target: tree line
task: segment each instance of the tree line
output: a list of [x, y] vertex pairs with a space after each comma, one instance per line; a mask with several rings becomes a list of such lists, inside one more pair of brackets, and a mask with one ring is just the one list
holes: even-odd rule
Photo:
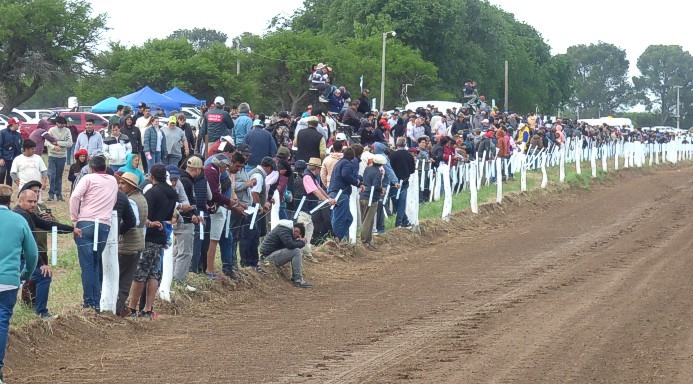
[[[570, 47], [565, 54], [551, 55], [550, 47], [532, 26], [516, 20], [513, 15], [482, 0], [401, 0], [367, 1], [311, 0], [289, 18], [276, 17], [262, 36], [245, 33], [231, 39], [224, 33], [203, 28], [176, 31], [164, 39], [152, 39], [134, 47], [112, 42], [102, 51], [95, 50], [106, 27], [107, 15], [92, 15], [90, 4], [83, 0], [7, 0], [0, 5], [0, 52], [0, 99], [5, 105], [3, 112], [19, 105], [37, 107], [64, 105], [68, 95], [76, 95], [85, 106], [109, 96], [121, 96], [147, 85], [162, 92], [176, 86], [202, 99], [210, 100], [222, 93], [228, 100], [247, 101], [257, 110], [268, 112], [283, 110], [298, 112], [312, 101], [307, 80], [312, 65], [323, 62], [334, 68], [336, 85], [344, 85], [355, 97], [360, 91], [359, 78], [379, 97], [382, 33], [393, 30], [398, 34], [387, 41], [386, 110], [402, 105], [402, 86], [408, 83], [410, 100], [461, 100], [463, 82], [468, 79], [477, 81], [481, 93], [503, 105], [505, 60], [509, 62], [509, 109], [522, 112], [539, 111], [554, 115], [559, 111], [568, 116], [594, 117], [619, 114], [636, 105], [643, 105], [648, 113], [639, 120], [675, 126], [676, 86], [680, 86], [682, 127], [693, 125], [693, 56], [676, 45], [652, 45], [636, 61], [640, 75], [629, 80], [626, 50], [605, 42]], [[54, 23], [50, 15], [61, 15], [62, 23]]]

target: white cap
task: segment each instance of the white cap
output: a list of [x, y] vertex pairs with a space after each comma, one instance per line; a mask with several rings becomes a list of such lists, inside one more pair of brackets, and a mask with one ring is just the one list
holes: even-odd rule
[[376, 164], [383, 165], [387, 164], [387, 159], [384, 155], [380, 154], [378, 154], [374, 156], [373, 161]]
[[346, 134], [342, 132], [338, 133], [337, 133], [335, 138], [336, 140], [345, 141], [347, 140]]
[[222, 96], [218, 96], [214, 99], [214, 103], [217, 104], [223, 105], [225, 104], [225, 100]]

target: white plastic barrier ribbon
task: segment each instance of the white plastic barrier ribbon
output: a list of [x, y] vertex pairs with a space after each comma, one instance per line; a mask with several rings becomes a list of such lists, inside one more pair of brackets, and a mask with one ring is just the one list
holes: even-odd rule
[[596, 155], [596, 147], [594, 147], [591, 152], [591, 161], [592, 178], [596, 178], [597, 174]]
[[160, 298], [168, 302], [171, 302], [171, 287], [173, 279], [173, 246], [176, 240], [174, 235], [172, 246], [170, 246], [166, 249], [164, 249], [162, 264], [162, 273], [161, 282], [158, 291]]
[[582, 141], [577, 141], [576, 139], [575, 150], [575, 156], [576, 162], [575, 160], [576, 173], [581, 176], [581, 157], [578, 155], [581, 153]]
[[607, 145], [604, 145], [602, 148], [602, 169], [604, 173], [608, 172], [607, 160], [608, 156], [608, 149]]
[[[102, 253], [102, 263], [103, 277], [100, 302], [100, 309], [103, 311], [109, 311], [116, 314], [116, 306], [119, 287], [119, 274], [118, 251], [118, 220], [117, 211], [112, 211], [111, 218], [111, 226], [104, 250]], [[95, 231], [95, 240], [97, 235]]]
[[93, 250], [95, 253], [98, 249], [98, 242], [99, 224], [99, 220], [97, 217], [95, 220], [94, 227], [94, 231]]
[[547, 155], [545, 151], [542, 155], [541, 160], [541, 164], [542, 178], [541, 187], [542, 189], [546, 188], [548, 181], [546, 169]]
[[294, 214], [293, 219], [296, 220], [297, 220], [302, 207], [306, 199], [306, 196], [304, 195], [301, 200], [295, 213]]
[[200, 211], [199, 214], [199, 215], [201, 219], [199, 226], [200, 230], [199, 236], [200, 234], [200, 240], [204, 240], [204, 223], [202, 219], [204, 219], [204, 211]]
[[402, 182], [404, 181], [400, 180], [399, 181], [400, 189], [399, 187], [396, 195], [396, 199], [398, 200], [399, 198], [402, 186]]
[[565, 157], [566, 147], [565, 149], [566, 144], [564, 144], [561, 148], [559, 152], [560, 159], [559, 160], [559, 181], [560, 183], [564, 183], [565, 179]]
[[251, 224], [250, 222], [249, 229], [251, 230], [253, 229], [256, 221], [257, 215], [258, 212], [260, 207], [259, 203], [253, 206], [254, 209], [252, 213]]
[[496, 174], [497, 192], [497, 203], [502, 203], [502, 193], [503, 195], [502, 188], [502, 159], [497, 157], [495, 161]]
[[422, 161], [421, 163], [422, 167], [421, 166], [420, 187], [420, 191], [423, 192], [425, 188], [425, 179], [426, 181], [425, 174], [425, 165], [426, 163]]
[[224, 215], [225, 221], [224, 219], [225, 227], [225, 237], [229, 239], [230, 227], [231, 218], [231, 214], [230, 210], [224, 208]]
[[369, 198], [368, 205], [369, 208], [370, 206], [371, 208], [373, 199], [374, 191], [374, 186], [371, 186]]
[[360, 221], [361, 214], [360, 216], [359, 194], [359, 189], [351, 185], [352, 192], [349, 198], [349, 208], [353, 219], [351, 224], [349, 228], [349, 238], [351, 244], [356, 244], [358, 225], [359, 227], [361, 220]]
[[452, 208], [452, 194], [450, 178], [450, 168], [448, 164], [441, 163], [439, 167], [439, 172], [441, 175], [443, 183], [444, 195], [444, 200], [442, 212], [442, 219], [448, 222], [450, 217]]
[[[414, 187], [413, 191], [408, 191], [407, 195], [406, 206], [406, 214], [413, 231], [419, 231], [419, 195]], [[418, 174], [415, 170], [410, 176], [409, 181], [410, 185], [417, 185], [418, 181]]]
[[435, 178], [436, 180], [434, 192], [433, 196], [433, 200], [436, 201], [440, 200], [441, 187], [443, 184], [443, 179], [442, 175], [441, 168], [442, 165], [446, 165], [445, 163], [441, 162], [435, 174]]
[[[275, 189], [273, 196], [274, 204], [272, 204], [270, 214], [270, 228], [273, 229], [278, 225], [279, 220], [280, 204], [281, 204], [280, 199], [279, 192]], [[229, 217], [230, 215], [230, 210], [229, 212]]]
[[472, 212], [476, 214], [478, 211], [477, 180], [477, 176], [478, 162], [472, 162], [470, 166], [470, 207]]
[[52, 264], [53, 266], [57, 266], [57, 235], [58, 233], [57, 226], [53, 226], [52, 229], [51, 233], [52, 251]]
[[[327, 199], [326, 201], [324, 201], [310, 212], [311, 214], [313, 213], [319, 209], [327, 203]], [[340, 189], [335, 197], [335, 202], [339, 203], [339, 199], [343, 191], [343, 190]], [[334, 210], [336, 204], [330, 207], [331, 210]]]
[[523, 192], [527, 191], [527, 156], [524, 154], [520, 154], [520, 161], [521, 183], [521, 191]]

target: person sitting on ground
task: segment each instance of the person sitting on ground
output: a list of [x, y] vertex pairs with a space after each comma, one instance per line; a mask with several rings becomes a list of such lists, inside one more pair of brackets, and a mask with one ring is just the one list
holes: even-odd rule
[[265, 238], [260, 247], [260, 253], [267, 262], [280, 266], [290, 262], [292, 267], [292, 282], [294, 286], [305, 288], [314, 286], [312, 283], [306, 282], [303, 278], [301, 250], [307, 242], [305, 235], [305, 228], [303, 224], [299, 223], [294, 224], [292, 220], [279, 220], [278, 224]]

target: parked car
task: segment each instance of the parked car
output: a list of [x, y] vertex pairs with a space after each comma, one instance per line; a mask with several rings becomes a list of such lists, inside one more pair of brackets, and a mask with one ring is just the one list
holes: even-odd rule
[[29, 120], [27, 120], [27, 123], [32, 123], [36, 124], [41, 119], [45, 119], [51, 116], [55, 111], [50, 110], [46, 109], [21, 109], [19, 111], [29, 117]]
[[21, 111], [15, 108], [11, 112], [6, 115], [11, 118], [13, 117], [21, 121], [22, 122], [31, 122], [31, 118], [27, 115]]
[[[80, 112], [56, 112], [47, 119], [49, 123], [49, 127], [55, 126], [55, 117], [62, 116], [66, 118], [71, 118], [77, 128], [78, 132], [83, 132], [86, 128], [85, 124], [87, 119], [94, 119], [95, 131], [100, 131], [108, 126], [108, 120], [94, 113]], [[29, 135], [36, 129], [38, 123], [31, 124], [28, 123], [20, 125], [20, 131], [24, 139], [28, 139]]]
[[6, 129], [8, 126], [9, 117], [3, 114], [0, 114], [0, 130]]

